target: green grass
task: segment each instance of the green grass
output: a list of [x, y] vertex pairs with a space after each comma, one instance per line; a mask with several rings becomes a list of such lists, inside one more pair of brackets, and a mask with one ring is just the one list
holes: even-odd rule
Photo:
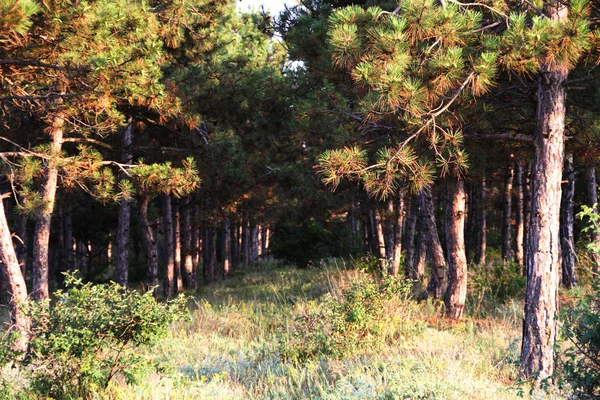
[[[367, 349], [347, 358], [339, 359], [324, 356], [301, 363], [285, 361], [280, 354], [280, 340], [293, 325], [295, 317], [318, 307], [326, 293], [339, 293], [343, 287], [361, 275], [359, 271], [346, 269], [343, 262], [331, 260], [324, 269], [299, 269], [267, 263], [245, 272], [237, 272], [225, 281], [202, 288], [192, 304], [192, 317], [190, 321], [176, 323], [172, 326], [168, 337], [151, 347], [137, 349], [139, 353], [157, 367], [140, 381], [131, 384], [120, 378], [96, 398], [103, 399], [391, 399], [509, 399], [528, 398], [526, 387], [517, 382], [520, 339], [521, 303], [513, 300], [487, 310], [485, 319], [468, 318], [458, 323], [441, 318], [439, 306], [429, 302], [411, 303], [410, 313], [403, 314], [419, 327], [387, 341], [382, 347]], [[7, 380], [26, 386], [13, 374]]]

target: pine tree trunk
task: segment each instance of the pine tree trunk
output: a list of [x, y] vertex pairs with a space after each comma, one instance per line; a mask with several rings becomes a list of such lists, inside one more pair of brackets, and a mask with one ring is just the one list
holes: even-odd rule
[[[595, 166], [588, 166], [586, 169], [587, 197], [588, 206], [592, 208], [594, 214], [598, 215], [598, 198], [597, 191], [596, 170]], [[594, 230], [591, 230], [591, 236], [590, 238], [592, 243], [597, 245], [600, 249], [600, 234]], [[594, 262], [596, 273], [600, 268], [600, 256], [596, 252], [592, 252], [592, 258]]]
[[515, 262], [520, 265], [524, 265], [524, 203], [523, 180], [523, 167], [521, 162], [516, 162], [516, 171], [514, 180], [516, 191], [516, 200], [517, 198], [515, 214], [516, 212], [515, 247]]
[[158, 256], [155, 235], [148, 219], [148, 211], [149, 199], [147, 195], [141, 195], [138, 202], [140, 218], [140, 224], [143, 241], [146, 249], [147, 265], [147, 282], [150, 288], [158, 286]]
[[391, 272], [392, 276], [398, 276], [400, 269], [401, 263], [402, 241], [402, 232], [403, 224], [405, 216], [405, 197], [404, 193], [399, 193], [397, 198], [395, 202], [394, 217], [395, 217], [393, 244], [394, 242], [393, 250], [392, 267]]
[[[116, 282], [125, 287], [128, 287], [129, 267], [128, 263], [129, 253], [129, 249], [131, 210], [131, 198], [121, 200], [119, 204], [116, 243], [116, 255], [115, 276]], [[131, 164], [133, 157], [130, 152], [130, 148], [132, 143], [132, 123], [130, 119], [128, 126], [123, 131], [121, 139], [121, 148], [122, 146], [121, 161], [125, 164]], [[125, 175], [121, 171], [119, 178], [125, 180]]]
[[428, 242], [426, 222], [423, 207], [420, 207], [420, 199], [418, 200], [419, 206], [417, 224], [417, 233], [415, 239], [417, 243], [416, 251], [414, 257], [413, 265], [415, 276], [419, 283], [422, 283], [425, 277], [425, 273], [428, 249]]
[[228, 275], [231, 271], [231, 244], [230, 223], [229, 218], [225, 217], [222, 223], [222, 255], [224, 276]]
[[179, 203], [172, 201], [173, 223], [173, 240], [174, 248], [173, 246], [174, 256], [174, 268], [176, 288], [176, 293], [180, 293], [183, 289], [182, 258], [181, 233], [181, 219]]
[[473, 233], [475, 221], [474, 222], [475, 216], [474, 210], [476, 206], [476, 200], [474, 194], [474, 189], [472, 183], [468, 182], [465, 182], [466, 201], [465, 214], [464, 234], [465, 242], [465, 252], [468, 262], [472, 259], [471, 252], [472, 254]]
[[210, 281], [215, 281], [218, 279], [217, 266], [217, 235], [216, 222], [215, 222], [207, 229], [209, 237], [210, 247], [207, 248], [208, 256], [208, 272], [210, 277]]
[[230, 236], [231, 258], [231, 269], [234, 270], [238, 269], [239, 265], [239, 227], [236, 221], [233, 225], [233, 230], [230, 226]]
[[243, 263], [248, 266], [251, 262], [251, 244], [250, 246], [251, 239], [248, 214], [246, 211], [242, 224], [242, 241]]
[[427, 289], [429, 295], [437, 299], [443, 299], [444, 291], [446, 288], [446, 263], [440, 241], [435, 220], [434, 209], [431, 192], [423, 191], [421, 194], [421, 205], [423, 212], [425, 233], [428, 243], [428, 248], [431, 264], [431, 271], [430, 278]]
[[183, 217], [183, 222], [181, 227], [183, 263], [183, 281], [185, 289], [195, 289], [194, 283], [193, 270], [192, 238], [192, 230], [193, 230], [191, 213], [191, 206], [188, 201], [182, 211]]
[[415, 268], [415, 231], [417, 223], [418, 212], [418, 202], [416, 196], [410, 196], [410, 203], [407, 212], [406, 218], [404, 239], [405, 255], [405, 276], [409, 279], [417, 279], [417, 272]]
[[[525, 164], [524, 173], [524, 236], [523, 240], [524, 246], [524, 260], [528, 259], [527, 258], [527, 254], [528, 246], [527, 248], [529, 230], [531, 215], [531, 175], [532, 165], [530, 161], [529, 163]], [[526, 271], [525, 264], [523, 264], [523, 275], [526, 275]]]
[[173, 225], [171, 196], [162, 193], [161, 198], [164, 240], [165, 242], [165, 270], [164, 293], [165, 297], [173, 297], [176, 289], [176, 284], [174, 252], [174, 230]]
[[375, 227], [377, 235], [377, 245], [379, 261], [380, 270], [385, 272], [386, 264], [386, 252], [384, 232], [383, 225], [381, 219], [381, 215], [379, 210], [377, 206], [374, 206], [373, 213], [375, 223]]
[[257, 225], [253, 223], [251, 226], [251, 247], [250, 251], [251, 257], [251, 264], [256, 264], [258, 260], [258, 225]]
[[192, 261], [194, 272], [194, 285], [197, 285], [197, 280], [195, 272], [200, 261], [200, 244], [201, 240], [200, 229], [200, 207], [196, 204], [192, 206], [192, 224], [191, 228], [192, 256]]
[[477, 213], [477, 235], [475, 253], [474, 261], [476, 265], [486, 264], [487, 230], [486, 197], [486, 181], [485, 170], [483, 170], [480, 187], [479, 185], [477, 204], [478, 202]]
[[464, 239], [465, 215], [465, 208], [466, 198], [463, 180], [455, 180], [448, 183], [448, 202], [446, 212], [446, 221], [445, 225], [448, 260], [448, 285], [445, 296], [446, 315], [450, 318], [454, 319], [458, 319], [462, 318], [466, 298], [467, 288], [467, 264]]
[[511, 257], [512, 250], [511, 231], [512, 203], [512, 190], [514, 175], [514, 169], [511, 163], [507, 168], [504, 190], [503, 197], [502, 231], [502, 259], [507, 262]]
[[[560, 270], [559, 247], [561, 181], [564, 147], [565, 101], [566, 94], [565, 89], [567, 74], [566, 69], [552, 65], [542, 65], [538, 82], [538, 94], [537, 121], [534, 139], [535, 155], [532, 182], [531, 216], [526, 255], [527, 280], [520, 373], [524, 377], [535, 376], [537, 382], [552, 376], [554, 368], [554, 354], [553, 350], [556, 334], [556, 324], [558, 279]], [[549, 14], [554, 20], [563, 18], [562, 12], [550, 6]], [[565, 12], [565, 19], [567, 7], [560, 6]]]
[[6, 195], [0, 196], [0, 258], [3, 278], [8, 282], [8, 288], [11, 296], [9, 301], [10, 323], [10, 330], [18, 333], [20, 337], [16, 342], [14, 346], [17, 350], [26, 351], [29, 338], [30, 319], [21, 311], [21, 305], [27, 301], [27, 290], [25, 282], [11, 238], [11, 233], [8, 225], [4, 208], [3, 201]]
[[[395, 209], [394, 200], [391, 196], [387, 202], [386, 206], [387, 210], [382, 216], [383, 220], [382, 224], [383, 226], [385, 249], [386, 259], [393, 263], [394, 251], [394, 236], [395, 214]], [[392, 265], [390, 263], [387, 273], [391, 273], [392, 269]]]
[[36, 216], [36, 223], [34, 232], [33, 249], [33, 280], [32, 297], [36, 300], [41, 301], [49, 299], [49, 284], [48, 280], [49, 276], [49, 247], [51, 220], [55, 202], [57, 185], [60, 153], [62, 148], [63, 138], [64, 118], [60, 115], [54, 118], [50, 132], [52, 138], [51, 149], [51, 157], [44, 169], [44, 180], [41, 191], [41, 198], [43, 203], [42, 208]]
[[573, 227], [574, 227], [574, 206], [575, 184], [575, 173], [573, 165], [573, 154], [569, 152], [565, 156], [564, 173], [563, 178], [565, 182], [562, 188], [561, 213], [560, 218], [560, 231], [562, 259], [562, 272], [563, 284], [569, 289], [573, 288], [576, 284], [575, 263], [575, 247]]

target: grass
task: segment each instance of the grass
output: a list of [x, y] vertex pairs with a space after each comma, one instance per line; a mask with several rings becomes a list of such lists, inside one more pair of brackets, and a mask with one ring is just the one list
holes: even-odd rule
[[[138, 352], [155, 367], [135, 384], [122, 378], [98, 395], [98, 399], [404, 399], [508, 399], [529, 398], [527, 387], [517, 382], [522, 311], [520, 302], [512, 300], [487, 310], [485, 319], [468, 317], [462, 322], [453, 322], [441, 318], [440, 307], [430, 302], [411, 303], [410, 313], [404, 314], [417, 328], [386, 342], [381, 347], [366, 349], [346, 358], [322, 356], [300, 363], [285, 360], [280, 353], [281, 339], [293, 327], [296, 316], [320, 306], [325, 293], [338, 293], [351, 282], [361, 276], [361, 272], [347, 268], [342, 261], [330, 260], [323, 269], [299, 269], [266, 262], [257, 268], [235, 273], [225, 281], [202, 288], [193, 302], [191, 321], [174, 323], [168, 337], [151, 347], [139, 348]], [[26, 385], [14, 373], [7, 378], [16, 385]]]

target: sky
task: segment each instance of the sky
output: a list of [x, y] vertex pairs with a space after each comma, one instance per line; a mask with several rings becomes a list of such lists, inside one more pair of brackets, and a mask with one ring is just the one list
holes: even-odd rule
[[253, 8], [258, 9], [263, 4], [265, 9], [271, 12], [274, 16], [284, 9], [284, 6], [287, 2], [288, 5], [294, 5], [298, 2], [295, 0], [237, 0], [238, 8], [241, 11], [247, 11]]

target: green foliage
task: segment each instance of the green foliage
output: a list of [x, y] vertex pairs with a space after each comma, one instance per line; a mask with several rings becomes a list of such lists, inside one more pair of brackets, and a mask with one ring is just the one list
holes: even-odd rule
[[[581, 289], [573, 306], [564, 308], [561, 315], [563, 321], [562, 332], [565, 338], [572, 345], [565, 351], [560, 352], [563, 365], [562, 372], [559, 376], [565, 384], [570, 385], [581, 399], [591, 399], [600, 397], [600, 300], [598, 296], [600, 289], [600, 280], [597, 275], [590, 291], [586, 291]], [[593, 230], [598, 232], [600, 219], [594, 207], [589, 207], [584, 205], [577, 217], [587, 219], [589, 226], [584, 230]], [[589, 244], [588, 249], [598, 255], [600, 251], [596, 244]]]
[[95, 391], [106, 387], [115, 376], [119, 375], [129, 379], [135, 378], [136, 372], [145, 367], [143, 360], [132, 351], [140, 346], [150, 344], [166, 334], [169, 323], [186, 315], [186, 300], [183, 296], [164, 304], [157, 303], [150, 291], [142, 295], [138, 291], [127, 290], [117, 284], [101, 285], [84, 284], [72, 275], [66, 275], [68, 290], [55, 292], [55, 302], [51, 307], [46, 303], [30, 302], [25, 310], [32, 320], [32, 327], [29, 348], [25, 358], [13, 360], [30, 375], [31, 381], [30, 391], [36, 395], [62, 399], [87, 398]]
[[382, 276], [386, 274], [388, 270], [382, 270], [379, 260], [376, 256], [372, 255], [367, 255], [354, 259], [352, 262], [352, 266], [357, 269], [366, 273], [371, 274]]
[[30, 28], [32, 23], [30, 19], [33, 15], [39, 11], [39, 6], [33, 0], [0, 0], [0, 43], [5, 35], [9, 37], [11, 33], [23, 34]]
[[526, 285], [526, 280], [522, 273], [522, 266], [513, 262], [507, 263], [498, 263], [479, 265], [473, 265], [469, 267], [468, 291], [471, 302], [475, 309], [473, 310], [476, 314], [483, 313], [492, 308], [491, 306], [504, 304], [507, 300], [523, 297]]
[[563, 322], [562, 333], [571, 346], [560, 352], [562, 361], [562, 368], [557, 370], [562, 383], [571, 386], [581, 399], [594, 399], [600, 397], [600, 300], [597, 295], [600, 290], [600, 281], [596, 280], [590, 292], [579, 295], [574, 306], [565, 308], [560, 315]]
[[354, 280], [338, 294], [327, 294], [322, 302], [317, 305], [316, 309], [300, 314], [294, 324], [280, 341], [280, 351], [284, 358], [299, 362], [325, 355], [337, 357], [346, 357], [365, 350], [374, 350], [387, 341], [398, 340], [407, 335], [411, 336], [418, 333], [420, 325], [406, 318], [410, 305], [410, 297], [412, 282], [391, 277], [380, 280], [364, 275], [358, 279]]

